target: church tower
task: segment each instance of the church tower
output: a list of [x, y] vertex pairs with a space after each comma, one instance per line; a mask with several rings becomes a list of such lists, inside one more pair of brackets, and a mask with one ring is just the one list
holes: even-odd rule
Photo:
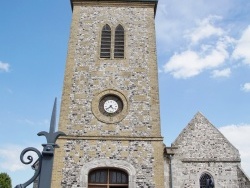
[[163, 140], [160, 130], [160, 122], [157, 63], [156, 54], [155, 29], [154, 17], [158, 0], [70, 0], [73, 12], [71, 29], [65, 74], [59, 124], [59, 131], [63, 131], [67, 135], [58, 139], [57, 144], [61, 147], [56, 149], [51, 188], [72, 188], [76, 187], [85, 188], [164, 188]]

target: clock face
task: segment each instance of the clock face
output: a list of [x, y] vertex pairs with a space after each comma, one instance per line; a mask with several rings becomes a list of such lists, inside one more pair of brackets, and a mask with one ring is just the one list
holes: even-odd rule
[[106, 96], [102, 97], [99, 103], [99, 110], [103, 115], [108, 116], [114, 116], [118, 114], [122, 111], [123, 107], [123, 105], [122, 101], [118, 96], [114, 95], [104, 95]]
[[112, 100], [107, 100], [104, 104], [104, 110], [108, 113], [115, 113], [118, 109], [118, 105], [116, 101]]

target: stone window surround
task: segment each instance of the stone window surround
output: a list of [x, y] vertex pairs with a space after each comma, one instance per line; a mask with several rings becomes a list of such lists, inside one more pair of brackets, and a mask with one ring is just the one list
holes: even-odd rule
[[105, 168], [116, 168], [121, 169], [127, 172], [128, 173], [129, 183], [129, 187], [131, 188], [136, 187], [136, 171], [133, 165], [132, 165], [126, 161], [110, 159], [98, 159], [87, 163], [82, 167], [80, 177], [80, 188], [87, 188], [88, 186], [88, 175], [89, 173], [92, 169], [104, 167]]

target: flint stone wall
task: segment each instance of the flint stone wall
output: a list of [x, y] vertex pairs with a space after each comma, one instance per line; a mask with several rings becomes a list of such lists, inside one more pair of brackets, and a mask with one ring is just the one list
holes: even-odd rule
[[[175, 188], [199, 188], [199, 179], [203, 173], [207, 173], [211, 175], [214, 179], [215, 187], [222, 188], [241, 188], [239, 181], [239, 175], [238, 171], [240, 164], [240, 156], [238, 150], [204, 117], [201, 113], [197, 113], [191, 121], [178, 137], [172, 145], [174, 147], [178, 147], [172, 161], [173, 175], [173, 183]], [[168, 159], [165, 168], [166, 170], [170, 167], [168, 165], [169, 161]], [[248, 186], [244, 187], [247, 188]]]
[[[116, 141], [94, 140], [68, 140], [65, 146], [65, 152], [66, 152], [63, 171], [62, 170], [63, 176], [62, 187], [65, 188], [77, 187], [86, 188], [88, 183], [83, 179], [89, 172], [82, 173], [86, 167], [86, 164], [96, 163], [101, 165], [95, 167], [114, 167], [119, 168], [124, 167], [121, 169], [126, 170], [127, 167], [123, 166], [124, 162], [132, 166], [135, 172], [132, 177], [130, 174], [130, 181], [133, 181], [132, 185], [136, 188], [148, 187], [152, 188], [156, 186], [153, 180], [153, 169], [154, 163], [153, 148], [151, 142], [137, 141]], [[106, 164], [102, 162], [106, 160]], [[99, 163], [95, 162], [99, 160]], [[129, 173], [129, 170], [126, 171]]]
[[[160, 136], [159, 106], [158, 93], [158, 82], [155, 43], [154, 16], [154, 11], [153, 7], [146, 7], [106, 6], [87, 6], [75, 7], [74, 11], [70, 44], [63, 94], [60, 123], [60, 130], [64, 131], [67, 135], [82, 136], [122, 136], [143, 137]], [[110, 125], [100, 121], [94, 116], [93, 110], [99, 106], [92, 106], [92, 101], [99, 93], [109, 89], [117, 90], [122, 93], [125, 97], [128, 103], [128, 112], [125, 118], [121, 121]], [[112, 38], [114, 38], [114, 32], [116, 27], [120, 24], [125, 28], [125, 59], [107, 59], [99, 58], [100, 49], [101, 33], [102, 29], [105, 24], [109, 24], [112, 30]]]

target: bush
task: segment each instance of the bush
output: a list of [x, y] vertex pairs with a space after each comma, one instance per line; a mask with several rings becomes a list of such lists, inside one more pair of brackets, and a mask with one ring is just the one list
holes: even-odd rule
[[6, 173], [0, 173], [0, 188], [12, 188], [11, 181], [11, 180], [10, 176]]

